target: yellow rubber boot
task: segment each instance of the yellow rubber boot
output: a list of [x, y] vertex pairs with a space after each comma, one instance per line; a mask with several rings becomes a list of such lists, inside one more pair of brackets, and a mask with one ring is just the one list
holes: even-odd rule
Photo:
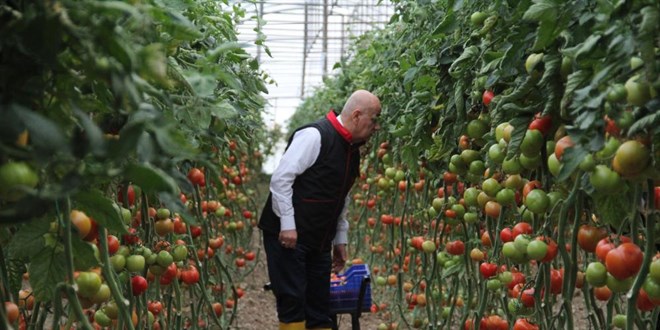
[[299, 322], [287, 323], [279, 323], [279, 330], [305, 330], [305, 322], [303, 321]]

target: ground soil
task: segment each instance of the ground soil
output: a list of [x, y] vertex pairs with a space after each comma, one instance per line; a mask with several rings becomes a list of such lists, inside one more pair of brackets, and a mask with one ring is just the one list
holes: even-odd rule
[[[266, 262], [262, 252], [262, 258], [259, 259], [254, 270], [250, 275], [245, 277], [244, 281], [241, 285], [246, 288], [244, 297], [239, 300], [237, 319], [231, 329], [252, 330], [278, 329], [278, 322], [276, 314], [275, 301], [272, 292], [264, 290], [263, 285], [269, 282], [266, 267]], [[581, 291], [577, 290], [573, 302], [574, 329], [593, 329], [589, 322], [587, 313]], [[373, 330], [377, 329], [379, 324], [388, 321], [383, 319], [381, 314], [364, 313], [360, 318], [360, 329], [369, 330]], [[350, 315], [338, 315], [338, 321], [339, 329], [351, 329], [351, 319]], [[253, 242], [258, 249], [261, 241], [259, 237], [254, 237]], [[405, 325], [400, 324], [398, 329], [406, 329]], [[254, 235], [258, 236], [258, 230]]]
[[[259, 259], [254, 270], [250, 275], [245, 277], [243, 285], [247, 289], [244, 296], [239, 301], [238, 308], [237, 321], [231, 329], [250, 330], [259, 330], [278, 329], [278, 322], [276, 313], [275, 300], [271, 291], [264, 290], [264, 284], [269, 282], [266, 266], [265, 258], [262, 252], [262, 258]], [[360, 318], [360, 328], [366, 330], [375, 330], [382, 321], [377, 314], [365, 313]], [[338, 323], [339, 329], [351, 329], [351, 316], [347, 315], [338, 315]], [[252, 240], [259, 249], [260, 238], [256, 237]], [[258, 231], [254, 234], [258, 237]]]

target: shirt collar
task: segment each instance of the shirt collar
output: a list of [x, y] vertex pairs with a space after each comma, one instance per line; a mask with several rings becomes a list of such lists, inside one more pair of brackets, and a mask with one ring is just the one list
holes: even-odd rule
[[334, 128], [347, 142], [351, 143], [352, 141], [352, 134], [345, 128], [338, 115], [333, 111], [335, 110], [331, 110], [326, 116], [326, 117], [330, 122]]

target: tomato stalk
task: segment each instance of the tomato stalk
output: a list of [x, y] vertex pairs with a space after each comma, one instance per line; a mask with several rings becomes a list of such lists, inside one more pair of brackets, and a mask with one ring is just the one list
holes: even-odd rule
[[[59, 207], [59, 202], [55, 201], [56, 211], [56, 215], [64, 234], [64, 244], [66, 264], [66, 269], [67, 275], [66, 282], [58, 284], [56, 292], [64, 291], [69, 299], [69, 307], [72, 308], [77, 317], [84, 327], [91, 329], [91, 326], [84, 314], [74, 288], [74, 267], [72, 241], [72, 223], [63, 217], [63, 215]], [[65, 205], [65, 213], [66, 215], [70, 214], [70, 199], [67, 198]]]
[[[69, 304], [69, 308], [72, 309], [75, 316], [79, 322], [79, 327], [86, 329], [93, 329], [87, 318], [84, 313], [82, 307], [75, 291], [72, 285], [62, 282], [57, 285], [55, 292], [59, 293], [63, 292], [67, 296]], [[69, 317], [68, 321], [72, 323], [73, 318]], [[57, 322], [58, 319], [54, 319], [54, 323]]]
[[[454, 312], [457, 303], [457, 299], [453, 299], [452, 301], [451, 299], [451, 304], [448, 319], [443, 323], [448, 326], [444, 327], [448, 329], [449, 329], [453, 328], [451, 326]], [[453, 281], [451, 287], [450, 285], [451, 291], [451, 295], [450, 293], [449, 297], [456, 297], [458, 290], [458, 280], [457, 276], [453, 275]], [[465, 320], [462, 321], [465, 322]]]
[[[10, 287], [8, 279], [8, 275], [5, 258], [5, 254], [0, 243], [0, 277], [2, 281], [2, 286], [3, 290], [0, 290], [0, 298], [3, 302], [11, 300], [9, 298]], [[4, 317], [4, 312], [2, 314]]]
[[579, 232], [579, 228], [581, 224], [580, 221], [583, 209], [584, 196], [578, 190], [576, 197], [576, 204], [574, 208], [574, 212], [573, 227], [571, 239], [571, 259], [576, 263], [571, 265], [570, 269], [565, 267], [563, 279], [567, 284], [568, 291], [564, 291], [562, 292], [570, 297], [572, 297], [575, 290], [575, 285], [577, 278], [577, 272], [578, 268], [577, 261], [578, 246], [577, 241], [577, 237]]
[[[651, 261], [654, 254], [650, 251], [655, 251], [655, 227], [657, 212], [655, 212], [654, 189], [653, 180], [648, 180], [647, 182], [648, 194], [647, 192], [648, 199], [646, 227], [644, 256], [641, 268], [636, 276], [634, 283], [627, 295], [628, 300], [627, 309], [626, 329], [633, 329], [633, 323], [635, 319], [634, 314], [636, 311], [636, 304], [640, 288], [641, 288], [648, 273]], [[639, 201], [639, 193], [641, 189], [640, 184], [635, 187], [634, 202]], [[633, 221], [633, 226], [634, 228], [638, 226], [637, 221]], [[639, 210], [635, 206], [633, 209], [637, 211], [635, 216], [637, 216]], [[655, 320], [657, 323], [657, 317]]]
[[[557, 242], [559, 251], [561, 255], [564, 266], [565, 273], [569, 273], [573, 271], [573, 264], [570, 256], [566, 248], [565, 236], [569, 208], [571, 208], [575, 202], [578, 193], [581, 180], [575, 180], [573, 187], [564, 204], [560, 212], [558, 228], [558, 238]], [[563, 298], [563, 302], [562, 306], [566, 313], [567, 328], [571, 329], [573, 328], [572, 301], [573, 297], [568, 295], [569, 291], [569, 282], [565, 280], [562, 286]], [[577, 230], [574, 230], [573, 236], [577, 236]]]
[[174, 329], [182, 329], [183, 327], [182, 309], [183, 303], [182, 298], [183, 298], [179, 283], [177, 279], [175, 279], [172, 281], [174, 288], [176, 300], [175, 301], [176, 312], [175, 319], [173, 323], [175, 323]]
[[110, 289], [112, 296], [115, 301], [118, 308], [120, 317], [126, 324], [127, 329], [132, 330], [134, 329], [131, 320], [131, 316], [126, 304], [125, 299], [119, 286], [113, 269], [112, 268], [109, 256], [107, 237], [107, 231], [104, 227], [99, 235], [100, 251], [100, 255], [102, 262], [102, 272], [106, 282]]

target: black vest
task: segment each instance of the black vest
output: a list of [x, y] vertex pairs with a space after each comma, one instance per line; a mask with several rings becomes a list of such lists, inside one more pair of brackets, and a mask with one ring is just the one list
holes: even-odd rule
[[[319, 130], [321, 137], [321, 147], [319, 155], [314, 164], [295, 179], [293, 186], [293, 195], [292, 200], [298, 237], [298, 243], [318, 250], [329, 250], [335, 237], [338, 220], [345, 203], [345, 199], [359, 173], [359, 145], [351, 145], [333, 125], [340, 125], [334, 117], [335, 113], [329, 113], [327, 117], [299, 128], [296, 131], [309, 127], [313, 127]], [[280, 219], [274, 212], [272, 208], [272, 194], [269, 195], [260, 219], [259, 226], [265, 233], [276, 234], [280, 233]], [[288, 143], [287, 150], [293, 138], [293, 134]]]

